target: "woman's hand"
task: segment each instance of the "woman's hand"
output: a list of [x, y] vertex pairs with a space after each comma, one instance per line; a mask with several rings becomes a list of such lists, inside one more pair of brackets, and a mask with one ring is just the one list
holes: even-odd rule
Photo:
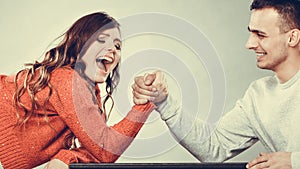
[[48, 162], [48, 163], [45, 167], [44, 169], [69, 169], [69, 166], [65, 163], [60, 160], [56, 159], [52, 159], [52, 160]]

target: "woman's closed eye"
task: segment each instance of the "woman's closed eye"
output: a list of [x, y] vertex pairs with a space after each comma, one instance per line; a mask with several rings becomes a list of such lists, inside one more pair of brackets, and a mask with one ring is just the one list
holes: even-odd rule
[[99, 38], [101, 37], [97, 38], [97, 41], [101, 43], [105, 43], [106, 39], [104, 38]]

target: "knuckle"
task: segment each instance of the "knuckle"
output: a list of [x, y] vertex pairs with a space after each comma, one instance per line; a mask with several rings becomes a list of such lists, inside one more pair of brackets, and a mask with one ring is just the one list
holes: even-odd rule
[[133, 85], [133, 91], [135, 92], [139, 92], [139, 87], [135, 85], [134, 87]]
[[160, 74], [161, 71], [159, 70], [157, 70], [152, 73], [156, 75]]
[[251, 166], [255, 164], [256, 162], [255, 158], [254, 160], [250, 161], [249, 164]]
[[135, 104], [138, 104], [138, 101], [134, 96], [133, 101]]
[[133, 87], [133, 91], [136, 91], [134, 92], [138, 91], [139, 87], [135, 85]]
[[133, 96], [135, 99], [137, 95], [135, 91], [132, 91]]
[[143, 91], [141, 89], [137, 87], [136, 89], [135, 87], [135, 92], [140, 93]]
[[138, 76], [134, 78], [134, 81], [137, 82], [141, 81], [142, 76], [141, 78], [141, 76]]

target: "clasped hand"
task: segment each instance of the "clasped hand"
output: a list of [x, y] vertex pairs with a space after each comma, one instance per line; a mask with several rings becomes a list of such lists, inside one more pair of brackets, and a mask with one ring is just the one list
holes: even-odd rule
[[144, 104], [150, 101], [156, 104], [156, 105], [162, 102], [167, 98], [168, 94], [167, 87], [167, 83], [164, 74], [160, 71], [155, 71], [154, 73], [150, 74], [146, 74], [143, 76], [139, 76], [134, 79], [134, 84], [132, 85], [133, 93], [133, 100], [135, 104]]

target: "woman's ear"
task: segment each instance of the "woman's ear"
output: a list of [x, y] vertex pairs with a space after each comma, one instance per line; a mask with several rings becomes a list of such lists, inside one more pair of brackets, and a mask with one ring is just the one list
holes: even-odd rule
[[291, 30], [289, 35], [288, 44], [290, 47], [294, 47], [298, 45], [300, 41], [300, 30], [298, 29], [295, 29]]

